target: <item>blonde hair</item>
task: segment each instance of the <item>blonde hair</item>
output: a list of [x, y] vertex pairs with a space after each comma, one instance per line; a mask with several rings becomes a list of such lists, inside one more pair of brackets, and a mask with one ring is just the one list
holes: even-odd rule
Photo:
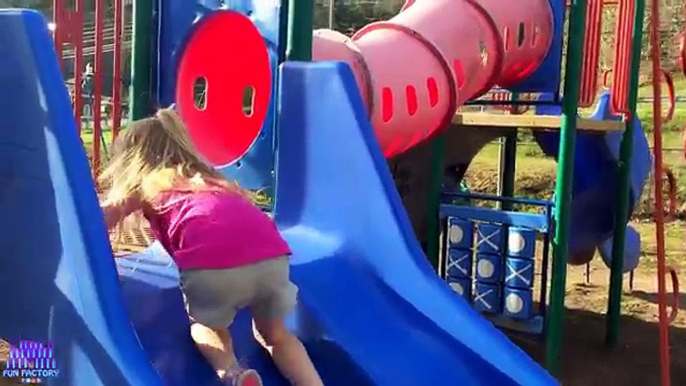
[[135, 195], [149, 203], [161, 192], [169, 190], [198, 190], [225, 189], [241, 194], [253, 201], [250, 193], [241, 189], [237, 183], [228, 181], [218, 172], [200, 157], [193, 146], [185, 126], [177, 114], [171, 109], [161, 109], [152, 117], [133, 122], [116, 140], [112, 149], [112, 158], [107, 168], [102, 172], [99, 181], [106, 190], [105, 202], [109, 204], [121, 203]]

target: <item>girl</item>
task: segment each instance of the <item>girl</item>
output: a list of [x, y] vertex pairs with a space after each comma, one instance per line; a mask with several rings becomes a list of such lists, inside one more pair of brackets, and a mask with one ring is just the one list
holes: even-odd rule
[[108, 230], [113, 228], [130, 214], [140, 211], [149, 222], [152, 232], [170, 254], [179, 268], [181, 287], [191, 322], [191, 335], [200, 351], [227, 385], [262, 385], [261, 379], [254, 370], [240, 368], [233, 352], [231, 337], [227, 329], [239, 308], [249, 307], [254, 318], [254, 324], [281, 373], [294, 385], [319, 386], [322, 382], [301, 342], [285, 328], [283, 318], [295, 307], [297, 288], [289, 280], [289, 248], [270, 219], [249, 201], [249, 197], [235, 184], [230, 183], [211, 167], [204, 163], [194, 150], [185, 128], [178, 116], [171, 109], [163, 109], [153, 117], [135, 122], [118, 137], [113, 147], [111, 163], [101, 176], [102, 186], [109, 187], [103, 207]]

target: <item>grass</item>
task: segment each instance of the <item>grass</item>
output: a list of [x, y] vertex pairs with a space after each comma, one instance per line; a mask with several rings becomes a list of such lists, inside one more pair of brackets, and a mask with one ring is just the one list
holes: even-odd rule
[[[522, 131], [518, 144], [516, 167], [517, 171], [516, 180], [517, 195], [549, 199], [554, 191], [557, 167], [555, 160], [544, 155], [528, 131]], [[663, 163], [665, 168], [672, 171], [677, 181], [677, 195], [679, 203], [686, 202], [686, 161], [684, 157], [684, 137], [683, 131], [686, 126], [686, 104], [677, 104], [673, 120], [665, 124], [663, 128]], [[499, 161], [499, 145], [496, 141], [487, 145], [477, 156], [474, 160], [467, 175], [467, 182], [473, 190], [494, 193], [497, 185], [497, 169]], [[651, 147], [653, 147], [652, 103], [643, 103], [638, 106], [637, 112]], [[652, 95], [652, 87], [649, 83], [639, 89], [639, 96], [648, 97]], [[675, 83], [676, 90], [686, 89], [686, 79], [677, 79]], [[647, 207], [637, 211], [652, 213]], [[649, 200], [644, 200], [644, 205], [650, 206]], [[589, 111], [582, 112], [583, 116]], [[682, 210], [686, 212], [686, 205]]]

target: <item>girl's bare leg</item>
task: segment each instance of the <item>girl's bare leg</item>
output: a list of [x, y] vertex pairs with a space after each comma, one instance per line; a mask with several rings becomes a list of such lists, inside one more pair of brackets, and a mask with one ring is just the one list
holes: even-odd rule
[[274, 320], [255, 319], [254, 322], [257, 330], [261, 337], [261, 342], [270, 353], [277, 367], [280, 371], [290, 382], [293, 386], [323, 386], [323, 383], [304, 347], [298, 338], [291, 334], [286, 328], [282, 319]]
[[232, 340], [230, 334], [227, 329], [214, 329], [196, 322], [191, 325], [191, 335], [199, 350], [202, 354], [216, 371], [220, 379], [225, 380], [228, 371], [239, 367], [233, 349]]

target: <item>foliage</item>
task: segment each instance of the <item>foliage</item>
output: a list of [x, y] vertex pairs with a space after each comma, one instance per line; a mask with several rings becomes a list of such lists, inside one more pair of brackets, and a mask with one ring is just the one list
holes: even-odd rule
[[[390, 9], [369, 3], [352, 3], [348, 5], [340, 4], [340, 1], [336, 1], [334, 8], [334, 22], [333, 29], [349, 35], [351, 35], [362, 27], [375, 21], [391, 19], [400, 9]], [[327, 6], [320, 6], [315, 8], [314, 23], [314, 28], [328, 28], [329, 10]]]

